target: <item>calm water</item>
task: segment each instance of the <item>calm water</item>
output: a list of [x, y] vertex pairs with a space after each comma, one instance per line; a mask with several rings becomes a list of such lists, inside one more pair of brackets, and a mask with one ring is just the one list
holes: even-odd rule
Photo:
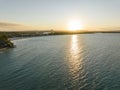
[[16, 40], [14, 42], [17, 46], [16, 48], [7, 50], [8, 51], [0, 52], [0, 90], [120, 90], [120, 34], [82, 34], [80, 35], [71, 35], [55, 36], [37, 37], [24, 39]]

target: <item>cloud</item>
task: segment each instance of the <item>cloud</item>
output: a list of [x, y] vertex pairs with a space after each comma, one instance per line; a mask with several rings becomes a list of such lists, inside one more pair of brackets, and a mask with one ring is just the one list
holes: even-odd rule
[[30, 26], [25, 25], [14, 23], [4, 22], [0, 22], [0, 30], [4, 30], [2, 31], [7, 30], [29, 30], [34, 29]]
[[18, 26], [22, 26], [22, 25], [14, 23], [2, 22], [0, 22], [0, 27], [9, 27]]

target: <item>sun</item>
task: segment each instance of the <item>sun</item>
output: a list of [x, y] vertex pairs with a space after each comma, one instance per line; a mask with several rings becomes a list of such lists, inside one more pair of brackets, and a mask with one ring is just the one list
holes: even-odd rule
[[75, 31], [83, 29], [82, 23], [81, 23], [79, 19], [73, 19], [69, 21], [68, 24], [68, 30]]

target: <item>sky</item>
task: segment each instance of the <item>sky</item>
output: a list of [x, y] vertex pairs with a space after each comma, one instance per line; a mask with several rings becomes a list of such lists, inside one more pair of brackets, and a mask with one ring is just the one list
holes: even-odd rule
[[68, 28], [68, 24], [72, 19], [76, 19], [80, 21], [83, 28], [81, 29], [88, 30], [100, 30], [98, 29], [105, 30], [120, 30], [120, 0], [0, 0], [0, 30], [4, 30], [2, 31], [9, 30], [47, 30], [51, 29], [58, 30], [67, 30]]

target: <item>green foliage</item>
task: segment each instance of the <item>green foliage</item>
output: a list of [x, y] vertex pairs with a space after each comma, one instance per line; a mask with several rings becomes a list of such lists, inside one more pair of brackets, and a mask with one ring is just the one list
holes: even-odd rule
[[12, 42], [10, 41], [6, 35], [0, 35], [0, 40], [1, 44], [0, 42], [0, 48], [6, 47], [13, 48], [14, 46]]

